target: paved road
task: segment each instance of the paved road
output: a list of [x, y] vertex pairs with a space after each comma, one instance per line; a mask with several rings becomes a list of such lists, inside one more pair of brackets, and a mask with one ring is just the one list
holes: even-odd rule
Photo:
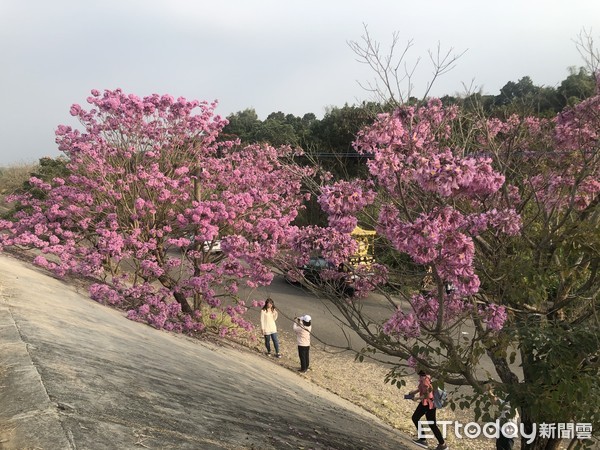
[[[251, 298], [257, 297], [263, 299], [270, 295], [280, 312], [280, 317], [278, 321], [278, 327], [291, 330], [293, 318], [305, 314], [311, 314], [313, 321], [313, 335], [317, 343], [327, 344], [328, 346], [345, 348], [349, 346], [357, 351], [365, 346], [364, 342], [346, 325], [336, 318], [341, 316], [335, 306], [305, 290], [299, 286], [293, 285], [285, 281], [283, 277], [278, 275], [270, 286], [266, 288], [261, 288]], [[368, 314], [381, 318], [389, 317], [389, 308], [382, 299], [373, 296], [365, 300], [365, 308]], [[258, 311], [249, 311], [248, 317], [258, 324]]]

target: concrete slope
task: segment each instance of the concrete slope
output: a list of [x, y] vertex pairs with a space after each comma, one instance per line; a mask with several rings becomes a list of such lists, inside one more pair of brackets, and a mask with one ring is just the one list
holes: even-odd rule
[[359, 408], [312, 384], [301, 376], [247, 351], [198, 341], [187, 337], [155, 330], [148, 326], [127, 320], [122, 313], [89, 300], [86, 292], [78, 293], [74, 288], [6, 255], [0, 255], [0, 449], [249, 449], [403, 449], [407, 441], [403, 436]]

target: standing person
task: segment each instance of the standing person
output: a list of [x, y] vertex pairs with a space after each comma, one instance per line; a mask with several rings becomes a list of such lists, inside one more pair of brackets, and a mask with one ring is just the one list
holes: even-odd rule
[[423, 448], [428, 448], [426, 439], [419, 434], [419, 421], [424, 415], [429, 423], [429, 427], [439, 443], [435, 450], [446, 450], [448, 447], [444, 440], [442, 435], [437, 425], [436, 416], [436, 408], [434, 402], [434, 398], [433, 387], [431, 381], [431, 377], [423, 370], [419, 370], [419, 383], [417, 388], [409, 393], [406, 397], [418, 401], [419, 403], [412, 416], [412, 420], [417, 430], [417, 438], [412, 441]]
[[[500, 411], [498, 419], [500, 428], [498, 437], [496, 440], [496, 450], [512, 450], [514, 446], [514, 440], [518, 427], [517, 420], [518, 422], [519, 415], [516, 409], [513, 411], [509, 402], [501, 399], [496, 396], [492, 388], [489, 389], [490, 395], [493, 404], [497, 405]], [[507, 434], [504, 433], [505, 430]]]
[[311, 325], [311, 318], [308, 314], [294, 318], [293, 329], [296, 334], [297, 338], [298, 352], [301, 366], [298, 372], [305, 373], [309, 368], [309, 355], [310, 347]]
[[278, 317], [278, 313], [271, 298], [267, 298], [261, 312], [261, 328], [265, 341], [265, 346], [267, 351], [267, 355], [271, 357], [271, 347], [270, 342], [272, 338], [275, 349], [275, 358], [281, 358], [281, 355], [279, 351], [279, 344], [276, 323]]

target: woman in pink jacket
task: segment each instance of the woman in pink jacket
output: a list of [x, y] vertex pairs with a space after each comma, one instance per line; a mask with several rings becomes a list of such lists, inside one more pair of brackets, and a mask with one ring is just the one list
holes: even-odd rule
[[[433, 386], [431, 380], [431, 376], [423, 370], [418, 371], [419, 379], [419, 383], [417, 388], [409, 393], [406, 397], [418, 401], [419, 403], [412, 417], [412, 420], [419, 433], [419, 421], [424, 415], [429, 423], [429, 427], [438, 441], [438, 445], [434, 450], [446, 450], [448, 447], [443, 438], [443, 436], [437, 425], [436, 416], [436, 409], [434, 399]], [[416, 444], [424, 448], [428, 448], [427, 442], [425, 438], [419, 435], [412, 441]]]
[[311, 324], [311, 317], [308, 315], [303, 315], [294, 319], [293, 329], [297, 336], [298, 352], [301, 366], [299, 370], [301, 373], [305, 373], [309, 368], [309, 359]]

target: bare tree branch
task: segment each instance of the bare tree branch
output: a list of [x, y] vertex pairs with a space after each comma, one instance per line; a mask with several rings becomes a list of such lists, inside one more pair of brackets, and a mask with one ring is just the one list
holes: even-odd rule
[[[359, 42], [349, 40], [348, 44], [356, 56], [359, 63], [369, 66], [375, 75], [375, 81], [366, 83], [358, 82], [359, 86], [374, 95], [376, 101], [398, 107], [410, 101], [415, 87], [413, 81], [416, 70], [422, 60], [418, 56], [414, 62], [407, 61], [409, 51], [415, 42], [409, 39], [403, 49], [399, 50], [399, 32], [393, 32], [391, 43], [387, 51], [382, 50], [381, 44], [373, 39], [369, 33], [367, 25], [363, 23], [364, 33]], [[437, 79], [455, 68], [457, 60], [465, 54], [466, 50], [455, 54], [452, 47], [444, 52], [439, 41], [436, 50], [428, 52], [433, 69], [432, 77], [427, 83], [422, 99], [426, 99]]]

